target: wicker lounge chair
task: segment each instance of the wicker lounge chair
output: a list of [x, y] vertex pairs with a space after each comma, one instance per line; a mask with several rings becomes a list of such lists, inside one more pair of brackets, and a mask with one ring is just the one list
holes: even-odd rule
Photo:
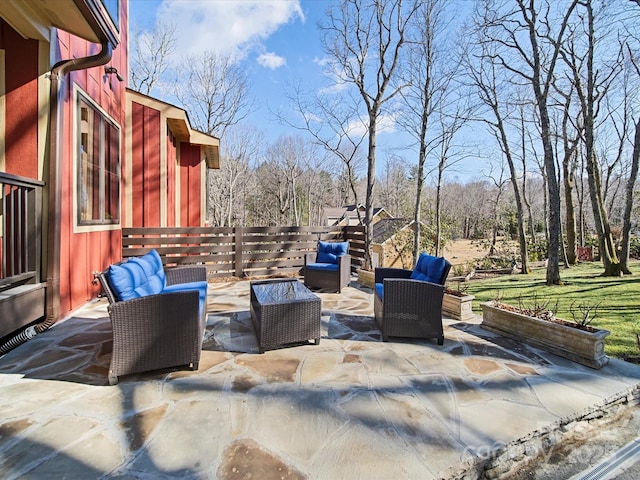
[[[181, 366], [191, 366], [194, 371], [198, 369], [204, 330], [206, 323], [206, 266], [178, 267], [164, 270], [160, 258], [156, 251], [139, 258], [149, 260], [158, 263], [164, 280], [149, 276], [157, 285], [138, 287], [138, 292], [125, 292], [126, 299], [121, 299], [122, 285], [117, 285], [118, 268], [129, 268], [120, 272], [129, 273], [133, 268], [139, 274], [137, 258], [111, 266], [97, 276], [109, 302], [108, 309], [113, 329], [113, 349], [108, 378], [110, 385], [118, 384], [118, 376]], [[161, 288], [160, 293], [150, 293], [148, 289], [155, 290]]]
[[436, 338], [439, 345], [443, 345], [444, 339], [442, 320], [442, 304], [444, 293], [444, 285], [451, 266], [449, 262], [442, 257], [435, 257], [422, 253], [419, 258], [414, 271], [410, 270], [394, 268], [375, 268], [374, 314], [385, 342], [392, 337]]
[[318, 241], [318, 251], [305, 254], [304, 284], [309, 288], [315, 288], [324, 289], [340, 293], [342, 288], [346, 286], [350, 283], [351, 267], [351, 257], [348, 253], [349, 249], [349, 242], [328, 242]]

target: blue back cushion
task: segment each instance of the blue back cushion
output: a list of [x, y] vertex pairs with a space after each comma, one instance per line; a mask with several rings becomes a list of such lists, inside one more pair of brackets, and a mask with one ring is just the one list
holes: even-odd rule
[[132, 258], [127, 262], [117, 265], [110, 265], [108, 273], [109, 281], [115, 295], [121, 300], [127, 300], [131, 299], [159, 293], [163, 290], [166, 282], [164, 271], [160, 258], [156, 251], [152, 250], [151, 252], [141, 257]]
[[111, 265], [108, 270], [108, 279], [115, 296], [121, 301], [140, 297], [136, 290], [139, 286], [146, 282], [146, 276], [140, 265], [128, 261], [118, 265]]
[[330, 242], [318, 241], [318, 252], [316, 261], [319, 263], [327, 263], [338, 264], [338, 257], [347, 254], [349, 249], [349, 242]]
[[154, 249], [143, 256], [131, 258], [129, 261], [137, 264], [141, 266], [148, 280], [150, 294], [160, 293], [166, 287], [166, 278], [161, 258], [155, 249]]
[[412, 279], [424, 281], [438, 284], [442, 284], [442, 282], [447, 263], [443, 257], [435, 257], [425, 253], [421, 253], [414, 269], [411, 274], [410, 278]]

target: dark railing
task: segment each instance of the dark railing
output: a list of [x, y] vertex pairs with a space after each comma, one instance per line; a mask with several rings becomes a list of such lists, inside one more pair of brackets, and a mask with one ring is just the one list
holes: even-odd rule
[[0, 220], [0, 291], [23, 284], [34, 284], [40, 282], [41, 262], [42, 189], [43, 182], [0, 172], [0, 199], [1, 203]]
[[304, 257], [307, 252], [316, 250], [317, 240], [349, 240], [353, 270], [361, 265], [364, 257], [364, 227], [316, 226], [314, 227], [215, 227], [171, 228], [123, 228], [123, 258], [144, 254], [152, 248], [156, 249], [166, 265], [203, 264], [207, 266], [209, 277], [249, 277], [296, 273], [304, 266]]
[[[5, 338], [45, 315], [45, 283], [41, 282], [42, 220], [42, 182], [0, 172], [0, 333], [0, 338]], [[10, 344], [3, 344], [3, 349]]]

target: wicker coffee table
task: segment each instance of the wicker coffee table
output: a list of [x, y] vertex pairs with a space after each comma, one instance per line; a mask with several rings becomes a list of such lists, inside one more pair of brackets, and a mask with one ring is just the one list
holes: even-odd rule
[[297, 280], [293, 279], [254, 281], [250, 283], [251, 302], [250, 302], [251, 316], [258, 341], [260, 354], [267, 350], [291, 344], [305, 342], [313, 339], [315, 344], [319, 344], [321, 332], [321, 299], [313, 293]]

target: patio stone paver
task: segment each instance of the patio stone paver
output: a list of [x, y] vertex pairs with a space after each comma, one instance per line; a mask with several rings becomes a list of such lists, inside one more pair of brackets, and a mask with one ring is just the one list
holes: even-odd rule
[[350, 286], [340, 294], [319, 293], [323, 301], [321, 342], [259, 353], [249, 314], [249, 282], [210, 284], [208, 323], [199, 371], [154, 372], [124, 377], [117, 386], [108, 386], [107, 371], [111, 353], [110, 325], [104, 300], [93, 302], [0, 359], [0, 478], [216, 478], [228, 480], [244, 478], [329, 479], [446, 478], [497, 448], [618, 397], [640, 383], [640, 367], [617, 360], [595, 371], [480, 329], [480, 317], [465, 323], [445, 318], [445, 344], [439, 347], [434, 341], [397, 340], [382, 342], [373, 317], [371, 291]]

